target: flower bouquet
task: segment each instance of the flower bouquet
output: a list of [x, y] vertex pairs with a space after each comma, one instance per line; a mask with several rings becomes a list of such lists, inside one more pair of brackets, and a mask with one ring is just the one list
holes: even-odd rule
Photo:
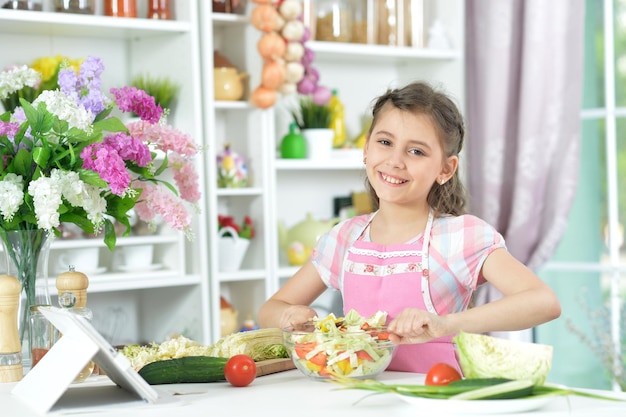
[[[29, 305], [34, 304], [34, 269], [47, 238], [59, 234], [61, 223], [74, 223], [87, 234], [103, 234], [105, 243], [111, 251], [116, 246], [115, 220], [125, 226], [125, 235], [130, 233], [129, 211], [134, 208], [141, 220], [153, 224], [159, 217], [176, 230], [184, 231], [191, 239], [190, 227], [192, 219], [189, 209], [196, 208], [200, 197], [197, 174], [192, 161], [199, 148], [188, 135], [177, 130], [167, 124], [161, 107], [154, 104], [154, 99], [143, 91], [132, 87], [110, 88], [111, 98], [101, 91], [101, 75], [104, 69], [103, 61], [96, 57], [89, 57], [81, 63], [79, 71], [63, 65], [58, 71], [56, 88], [41, 91], [31, 103], [24, 96], [18, 97], [19, 106], [0, 115], [0, 195], [0, 238], [5, 247], [9, 264], [15, 266]], [[0, 73], [0, 101], [19, 94], [26, 87], [37, 89], [41, 81], [39, 72], [25, 66]], [[114, 110], [138, 114], [142, 120], [127, 125], [111, 114]], [[10, 235], [16, 233], [28, 233], [34, 237], [15, 242]], [[166, 173], [174, 180], [172, 185], [160, 178]]]

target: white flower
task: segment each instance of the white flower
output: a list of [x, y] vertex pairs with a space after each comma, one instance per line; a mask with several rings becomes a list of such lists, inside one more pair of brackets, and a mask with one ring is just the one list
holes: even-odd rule
[[97, 230], [100, 228], [103, 222], [107, 204], [105, 199], [99, 194], [101, 190], [97, 187], [84, 183], [79, 177], [78, 173], [73, 171], [64, 171], [56, 169], [51, 171], [51, 177], [53, 181], [58, 182], [62, 195], [72, 206], [84, 208], [87, 213], [89, 219]]
[[82, 106], [80, 106], [73, 100], [58, 90], [46, 90], [40, 94], [32, 104], [36, 108], [39, 102], [45, 102], [48, 111], [58, 117], [59, 119], [67, 121], [70, 127], [75, 127], [84, 131], [90, 134], [93, 129], [92, 124], [93, 114]]
[[7, 173], [3, 181], [0, 181], [0, 195], [2, 195], [2, 199], [0, 199], [0, 213], [4, 218], [5, 220], [10, 222], [24, 200], [22, 177], [13, 173]]
[[15, 67], [7, 71], [0, 72], [0, 100], [4, 100], [11, 94], [24, 88], [25, 86], [34, 87], [40, 82], [41, 74], [33, 69], [25, 65], [19, 67]]
[[58, 227], [60, 223], [58, 210], [62, 202], [59, 182], [47, 177], [41, 177], [30, 183], [28, 189], [28, 193], [33, 197], [35, 213], [37, 220], [38, 228], [44, 229], [52, 232], [52, 229]]

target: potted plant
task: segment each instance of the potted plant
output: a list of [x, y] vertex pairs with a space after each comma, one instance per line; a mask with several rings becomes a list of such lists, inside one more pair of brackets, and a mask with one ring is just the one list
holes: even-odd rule
[[131, 86], [135, 87], [144, 91], [155, 99], [155, 104], [159, 105], [164, 109], [168, 109], [171, 113], [174, 101], [180, 89], [180, 84], [173, 82], [169, 77], [158, 77], [147, 74], [139, 74], [131, 81]]
[[296, 110], [292, 110], [291, 113], [294, 121], [298, 126], [307, 144], [307, 157], [310, 159], [319, 159], [324, 160], [329, 158], [333, 147], [334, 131], [330, 128], [331, 116], [331, 110], [328, 104], [316, 104], [310, 96], [301, 96], [299, 99], [299, 104]]

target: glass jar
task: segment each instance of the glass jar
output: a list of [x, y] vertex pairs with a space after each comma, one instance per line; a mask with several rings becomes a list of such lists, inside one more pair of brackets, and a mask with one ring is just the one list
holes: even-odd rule
[[170, 20], [172, 19], [172, 15], [170, 7], [170, 0], [149, 0], [149, 8], [147, 18], [151, 19]]
[[136, 0], [105, 0], [105, 6], [104, 11], [106, 16], [123, 17], [129, 17], [133, 18], [137, 17], [137, 9]]
[[6, 9], [20, 10], [41, 11], [42, 9], [43, 0], [7, 0], [3, 1], [0, 1], [0, 4], [2, 4], [1, 8]]
[[353, 6], [352, 11], [353, 17], [351, 42], [355, 43], [372, 44], [376, 44], [375, 33], [374, 12], [375, 0], [353, 0]]
[[347, 0], [321, 0], [318, 5], [317, 9], [316, 22], [315, 39], [319, 41], [350, 42], [352, 35], [352, 13], [350, 5]]
[[83, 14], [94, 14], [95, 10], [95, 0], [55, 0], [55, 11], [58, 12], [68, 13]]
[[35, 366], [45, 355], [52, 348], [58, 337], [58, 331], [41, 312], [38, 308], [42, 307], [38, 305], [30, 306], [29, 327], [29, 344], [31, 352], [31, 368]]

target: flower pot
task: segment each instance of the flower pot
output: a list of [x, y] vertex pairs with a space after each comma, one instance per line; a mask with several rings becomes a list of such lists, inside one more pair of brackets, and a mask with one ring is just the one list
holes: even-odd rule
[[305, 138], [307, 146], [307, 158], [309, 159], [321, 161], [322, 160], [327, 160], [331, 157], [331, 153], [333, 148], [334, 131], [329, 128], [320, 128], [316, 129], [306, 129], [302, 130], [302, 135]]
[[[239, 270], [242, 263], [250, 242], [248, 239], [240, 238], [238, 235], [236, 230], [230, 227], [223, 227], [218, 234], [218, 267], [221, 272], [231, 272]], [[226, 233], [230, 233], [230, 236], [225, 236]]]

